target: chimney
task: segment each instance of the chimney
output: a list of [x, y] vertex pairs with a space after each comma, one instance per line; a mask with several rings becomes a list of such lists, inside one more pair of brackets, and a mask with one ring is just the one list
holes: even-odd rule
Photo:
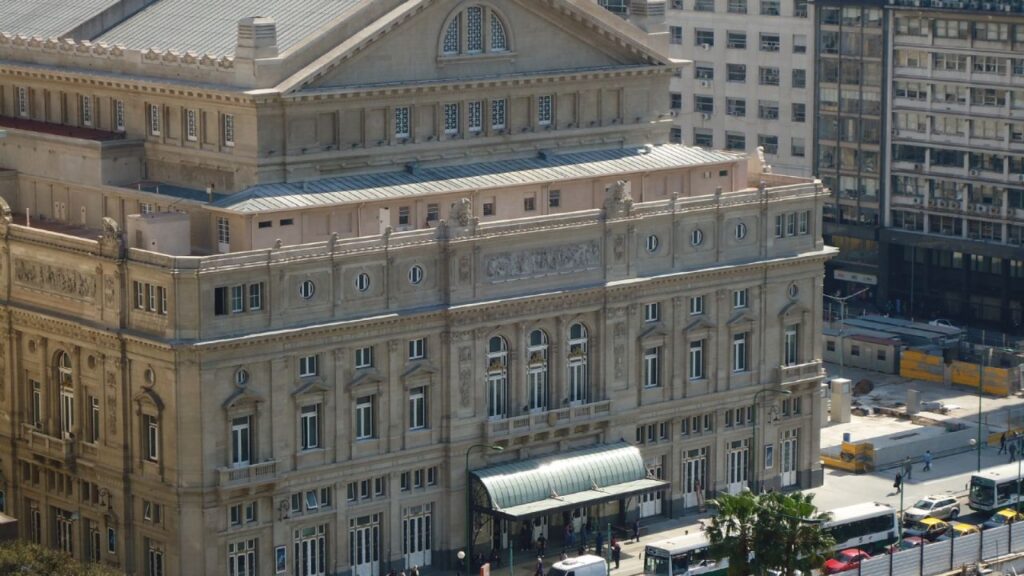
[[647, 40], [649, 44], [660, 50], [667, 52], [668, 44], [668, 28], [666, 22], [666, 0], [630, 0], [628, 21], [647, 33]]
[[278, 54], [276, 24], [273, 18], [255, 16], [243, 18], [238, 21], [237, 44], [235, 52], [236, 58], [253, 60], [267, 58], [275, 58]]

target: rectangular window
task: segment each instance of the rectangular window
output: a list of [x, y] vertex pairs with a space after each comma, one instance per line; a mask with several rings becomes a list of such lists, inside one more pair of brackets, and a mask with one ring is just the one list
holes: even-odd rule
[[715, 0], [694, 0], [694, 10], [704, 12], [714, 12], [715, 6], [714, 7]]
[[689, 313], [692, 315], [698, 315], [703, 314], [705, 309], [704, 304], [705, 297], [702, 295], [698, 296], [694, 296], [689, 299]]
[[186, 139], [193, 142], [198, 140], [198, 122], [196, 109], [186, 109]]
[[374, 363], [373, 346], [368, 346], [356, 349], [355, 356], [355, 369], [363, 369], [372, 367]]
[[144, 284], [136, 281], [133, 282], [135, 298], [135, 309], [145, 309], [145, 288]]
[[427, 475], [427, 486], [433, 486], [437, 484], [437, 467], [433, 466], [426, 469]]
[[318, 402], [317, 404], [306, 405], [302, 407], [300, 413], [300, 445], [302, 450], [308, 450], [315, 449], [320, 447], [320, 429], [319, 425], [321, 406]]
[[478, 101], [471, 101], [467, 103], [467, 128], [470, 133], [479, 133], [482, 129], [482, 102]]
[[410, 390], [409, 399], [409, 430], [418, 430], [426, 428], [426, 399], [424, 387], [418, 387]]
[[759, 67], [759, 85], [779, 86], [780, 75], [778, 67]]
[[90, 426], [88, 432], [89, 434], [88, 441], [92, 443], [97, 443], [100, 438], [100, 399], [94, 396], [89, 396], [90, 408]]
[[542, 95], [537, 97], [537, 123], [542, 126], [551, 124], [553, 115], [552, 104], [553, 97], [550, 95]]
[[418, 338], [416, 339], [409, 340], [408, 345], [408, 359], [411, 360], [422, 359], [426, 357], [426, 338]]
[[696, 46], [712, 48], [715, 42], [713, 29], [695, 29], [694, 42]]
[[400, 206], [398, 212], [398, 224], [402, 226], [407, 226], [410, 222], [410, 208], [407, 206]]
[[237, 417], [232, 419], [231, 434], [231, 462], [232, 466], [240, 467], [250, 465], [252, 460], [251, 453], [252, 444], [251, 425], [252, 420], [250, 416]]
[[802, 69], [792, 69], [792, 88], [806, 88], [806, 70]]
[[786, 236], [794, 236], [796, 233], [796, 213], [786, 213]]
[[535, 196], [531, 195], [523, 198], [524, 206], [524, 212], [531, 212], [536, 210], [536, 200]]
[[689, 348], [689, 369], [688, 371], [689, 379], [695, 380], [704, 378], [704, 347], [705, 339], [690, 341]]
[[495, 207], [495, 203], [492, 199], [491, 201], [485, 202], [483, 204], [482, 210], [483, 216], [494, 216], [496, 213]]
[[427, 205], [427, 222], [435, 222], [439, 220], [439, 205], [435, 203], [431, 203]]
[[671, 92], [670, 95], [670, 109], [678, 111], [682, 109], [682, 94], [677, 92]]
[[233, 147], [235, 143], [235, 137], [234, 116], [231, 114], [226, 114], [222, 116], [222, 136], [224, 145], [228, 147]]
[[746, 102], [744, 98], [726, 98], [726, 114], [735, 117], [745, 117], [746, 113]]
[[228, 543], [227, 557], [228, 571], [231, 576], [255, 576], [258, 572], [256, 563], [257, 553], [257, 548], [256, 539], [249, 539], [239, 542], [232, 542]]
[[710, 96], [702, 96], [694, 95], [694, 111], [707, 115], [714, 114], [714, 98]]
[[784, 230], [785, 214], [779, 214], [775, 216], [774, 235], [776, 238], [780, 238], [784, 237]]
[[738, 290], [733, 290], [733, 307], [737, 309], [746, 308], [748, 304], [748, 289], [742, 289]]
[[676, 144], [683, 144], [682, 129], [679, 127], [670, 127], [670, 135], [669, 142]]
[[791, 108], [791, 118], [793, 122], [802, 123], [806, 121], [806, 104], [802, 103], [792, 103]]
[[748, 345], [747, 341], [748, 335], [746, 332], [733, 335], [733, 360], [732, 367], [734, 372], [743, 372], [748, 370]]
[[727, 64], [727, 82], [734, 82], [745, 83], [746, 79], [746, 65], [742, 64]]
[[796, 365], [799, 360], [798, 329], [798, 325], [794, 324], [786, 327], [784, 338], [784, 364], [788, 366]]
[[747, 49], [747, 37], [745, 32], [731, 31], [727, 31], [727, 43], [726, 47], [729, 49]]
[[760, 51], [773, 52], [779, 52], [781, 43], [780, 40], [780, 35], [776, 33], [760, 33], [759, 38], [759, 47]]
[[683, 31], [682, 27], [676, 26], [669, 26], [670, 38], [669, 36], [670, 44], [681, 45], [683, 41]]
[[113, 107], [114, 127], [116, 132], [122, 132], [126, 131], [124, 101], [119, 99], [113, 101]]
[[648, 303], [644, 305], [644, 322], [656, 322], [660, 320], [660, 303], [654, 302], [656, 303]]
[[156, 417], [151, 415], [143, 415], [142, 419], [145, 436], [145, 443], [144, 447], [145, 451], [145, 458], [150, 461], [155, 462], [159, 461], [159, 423]]
[[660, 386], [660, 366], [661, 352], [662, 348], [659, 346], [646, 349], [644, 352], [644, 387], [649, 388]]
[[155, 104], [149, 104], [149, 130], [151, 135], [158, 136], [161, 134], [162, 124], [162, 106]]
[[385, 487], [386, 483], [384, 477], [374, 477], [373, 482], [374, 487], [373, 489], [374, 497], [384, 496], [386, 492]]
[[700, 128], [695, 127], [693, 133], [693, 145], [701, 147], [711, 148], [714, 146], [713, 141], [713, 133], [712, 129]]
[[231, 313], [237, 313], [244, 312], [244, 285], [230, 286]]
[[[215, 315], [224, 315], [228, 314], [229, 299], [228, 296], [228, 287], [217, 287], [214, 292], [215, 300], [214, 305]], [[141, 302], [141, 291], [137, 295], [138, 302]]]
[[248, 285], [249, 297], [249, 310], [253, 311], [262, 310], [263, 283], [254, 283]]
[[444, 131], [445, 135], [455, 135], [459, 133], [459, 126], [460, 112], [458, 103], [445, 103], [443, 109]]
[[726, 150], [742, 151], [746, 149], [745, 138], [745, 133], [728, 131], [726, 133]]
[[806, 143], [804, 138], [798, 137], [792, 137], [791, 140], [791, 155], [795, 157], [806, 157]]
[[548, 202], [549, 208], [558, 208], [560, 205], [560, 190], [550, 190], [548, 193]]
[[714, 80], [714, 64], [703, 63], [695, 65], [695, 73], [694, 78], [700, 80]]
[[374, 437], [374, 418], [373, 411], [374, 397], [372, 396], [358, 398], [356, 406], [356, 439], [361, 440], [370, 439]]
[[747, 0], [728, 0], [727, 8], [727, 12], [737, 14], [747, 14], [748, 8], [748, 4]]
[[222, 252], [227, 250], [230, 243], [230, 230], [229, 219], [222, 217], [217, 217], [217, 238]]
[[164, 576], [164, 557], [162, 550], [155, 548], [151, 542], [148, 546], [147, 568], [146, 576]]
[[[229, 526], [237, 526], [241, 525], [242, 521], [242, 515], [241, 504], [236, 504], [234, 505], [230, 505], [228, 509], [229, 511]], [[144, 503], [148, 505], [148, 502]]]
[[84, 94], [80, 99], [81, 123], [85, 126], [91, 127], [93, 124], [93, 97]]
[[155, 285], [147, 283], [145, 285], [147, 297], [147, 309], [151, 312], [155, 312], [157, 308], [156, 289]]
[[807, 36], [803, 34], [795, 34], [792, 36], [793, 48], [792, 47], [793, 53], [801, 54], [807, 52]]
[[758, 146], [763, 148], [765, 153], [774, 155], [778, 153], [778, 136], [772, 135], [764, 135], [758, 134]]
[[314, 490], [308, 490], [305, 494], [305, 503], [307, 511], [314, 511], [319, 509], [319, 502], [317, 492]]
[[29, 89], [20, 85], [16, 90], [16, 100], [18, 116], [23, 117], [28, 117], [30, 112], [29, 103]]
[[798, 230], [799, 234], [804, 235], [809, 234], [809, 229], [810, 211], [803, 211], [799, 213], [799, 219]]
[[402, 472], [400, 475], [400, 491], [409, 491], [411, 487], [410, 482], [410, 472]]
[[760, 14], [768, 16], [776, 16], [780, 15], [780, 0], [760, 0]]
[[40, 428], [42, 424], [41, 412], [42, 400], [42, 392], [41, 383], [37, 381], [31, 380], [32, 400], [31, 411], [32, 423], [36, 428]]
[[506, 128], [506, 99], [499, 99], [490, 101], [490, 122], [492, 130], [502, 130]]
[[410, 138], [410, 108], [406, 106], [394, 108], [393, 114], [394, 130], [394, 136], [397, 138]]
[[310, 355], [308, 356], [299, 357], [299, 364], [298, 373], [299, 377], [305, 377], [316, 376], [318, 373], [318, 355]]
[[167, 290], [163, 287], [157, 287], [158, 307], [158, 313], [162, 315], [167, 315], [168, 311]]

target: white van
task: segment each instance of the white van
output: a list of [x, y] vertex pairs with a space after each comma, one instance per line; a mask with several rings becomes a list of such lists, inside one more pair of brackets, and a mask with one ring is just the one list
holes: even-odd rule
[[605, 559], [599, 556], [593, 555], [582, 555], [575, 558], [571, 558], [557, 562], [552, 567], [548, 573], [551, 576], [608, 576], [608, 565]]

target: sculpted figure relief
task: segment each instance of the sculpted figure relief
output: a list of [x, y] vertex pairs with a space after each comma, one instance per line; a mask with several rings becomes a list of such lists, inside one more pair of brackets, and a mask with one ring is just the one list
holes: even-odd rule
[[536, 277], [565, 272], [584, 270], [598, 265], [600, 260], [600, 249], [597, 241], [589, 241], [581, 243], [513, 252], [505, 252], [492, 255], [485, 258], [484, 267], [486, 278], [491, 281], [499, 281], [529, 277]]
[[462, 198], [451, 204], [449, 217], [456, 225], [464, 227], [469, 225], [472, 215], [472, 202], [467, 198]]

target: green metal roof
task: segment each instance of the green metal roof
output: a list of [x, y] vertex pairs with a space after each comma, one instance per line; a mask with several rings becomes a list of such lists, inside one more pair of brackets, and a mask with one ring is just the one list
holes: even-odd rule
[[540, 458], [507, 463], [473, 471], [473, 475], [484, 485], [491, 499], [491, 507], [496, 510], [525, 512], [539, 506], [538, 510], [578, 500], [589, 501], [658, 488], [665, 483], [647, 478], [647, 471], [639, 449], [625, 442], [612, 445], [602, 445]]

